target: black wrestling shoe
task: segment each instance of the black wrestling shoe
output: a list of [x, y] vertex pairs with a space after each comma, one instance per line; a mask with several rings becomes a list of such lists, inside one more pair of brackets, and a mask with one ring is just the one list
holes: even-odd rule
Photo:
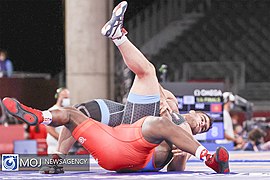
[[40, 170], [39, 169], [39, 173], [44, 174], [59, 174], [64, 173], [64, 171], [63, 166], [55, 165], [45, 165], [47, 166], [42, 166]]
[[59, 174], [64, 173], [64, 171], [63, 166], [58, 163], [56, 163], [60, 161], [64, 158], [60, 157], [63, 155], [56, 154], [52, 154], [52, 161], [53, 163], [46, 165], [42, 166], [40, 170], [39, 169], [39, 173], [44, 174]]

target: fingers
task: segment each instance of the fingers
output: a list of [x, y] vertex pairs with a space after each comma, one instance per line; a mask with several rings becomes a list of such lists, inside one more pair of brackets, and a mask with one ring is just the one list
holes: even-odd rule
[[173, 148], [171, 152], [173, 153], [173, 156], [186, 156], [186, 152], [185, 152], [181, 150], [176, 148], [175, 150], [173, 146]]
[[167, 109], [167, 107], [161, 107], [160, 112], [160, 114], [163, 114]]
[[169, 115], [167, 109], [163, 110], [165, 111], [160, 112], [160, 116], [162, 117], [166, 117], [169, 118]]
[[170, 112], [168, 113], [172, 113], [172, 110], [166, 101], [162, 100], [161, 99], [160, 106], [160, 114], [162, 114], [167, 110]]

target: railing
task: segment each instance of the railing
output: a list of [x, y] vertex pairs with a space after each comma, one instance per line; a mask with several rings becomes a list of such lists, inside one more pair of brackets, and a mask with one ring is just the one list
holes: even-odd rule
[[41, 78], [49, 80], [51, 79], [51, 75], [47, 73], [36, 73], [24, 72], [14, 71], [12, 75], [12, 78]]
[[[211, 77], [207, 77], [207, 75], [201, 78], [208, 79], [206, 78], [213, 79], [214, 76], [214, 78], [219, 79], [223, 77], [225, 81], [227, 89], [228, 90], [230, 90], [235, 93], [239, 93], [237, 92], [245, 88], [245, 64], [242, 62], [231, 62], [227, 61], [225, 62], [187, 62], [183, 64], [183, 81], [185, 81], [192, 80], [192, 76], [197, 73], [199, 73], [198, 71], [194, 71], [194, 69], [198, 69], [197, 66], [201, 69], [206, 72], [211, 72]], [[225, 67], [229, 67], [227, 68], [225, 70]], [[219, 74], [219, 76], [214, 74]], [[231, 85], [229, 84], [232, 83]]]
[[[245, 87], [246, 88], [241, 91], [240, 92], [241, 96], [248, 98], [254, 101], [270, 101], [270, 90], [269, 92], [270, 86], [270, 82], [247, 82]], [[268, 108], [269, 110], [269, 107]]]

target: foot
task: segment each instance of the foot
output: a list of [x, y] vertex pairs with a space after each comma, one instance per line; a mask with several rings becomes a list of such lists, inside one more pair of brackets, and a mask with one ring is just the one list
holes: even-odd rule
[[223, 147], [218, 147], [216, 151], [217, 152], [212, 155], [210, 155], [207, 159], [205, 163], [206, 165], [214, 170], [218, 173], [228, 173], [230, 172], [229, 165], [229, 154], [227, 150]]
[[64, 173], [64, 170], [62, 165], [59, 165], [61, 164], [56, 162], [61, 162], [62, 159], [65, 159], [60, 156], [62, 155], [56, 154], [52, 154], [52, 157], [53, 161], [51, 161], [56, 163], [49, 164], [41, 167], [41, 170], [40, 168], [39, 173], [44, 174], [60, 174]]
[[48, 165], [42, 166], [40, 170], [39, 169], [39, 173], [44, 174], [60, 174], [64, 173], [64, 171], [63, 166], [61, 166], [56, 164], [54, 165]]
[[39, 123], [37, 122], [42, 122], [43, 118], [42, 116], [42, 112], [38, 110], [34, 109], [33, 109], [22, 104], [16, 100], [12, 98], [7, 98], [9, 97], [5, 98], [4, 98], [2, 102], [8, 113], [30, 125], [35, 125]]
[[110, 20], [104, 25], [101, 31], [102, 34], [107, 37], [112, 39], [113, 40], [117, 39], [121, 39], [121, 37], [127, 34], [127, 32], [123, 27], [124, 14], [127, 8], [127, 4], [128, 5], [126, 1], [123, 1], [117, 5], [114, 9], [112, 13], [112, 16]]

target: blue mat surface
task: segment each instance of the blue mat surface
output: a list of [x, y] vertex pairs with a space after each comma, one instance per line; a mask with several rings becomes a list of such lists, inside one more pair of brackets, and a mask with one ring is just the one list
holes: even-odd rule
[[193, 158], [188, 162], [187, 166], [186, 171], [182, 172], [166, 172], [165, 168], [159, 172], [135, 173], [118, 173], [104, 170], [91, 158], [91, 164], [90, 171], [84, 172], [67, 171], [64, 174], [54, 175], [39, 174], [38, 172], [34, 171], [3, 172], [0, 172], [0, 179], [76, 179], [130, 179], [165, 179], [169, 180], [174, 179], [270, 179], [270, 152], [257, 153], [251, 152], [230, 152], [230, 164], [231, 174], [217, 174], [212, 170], [205, 166], [204, 163], [200, 162]]

